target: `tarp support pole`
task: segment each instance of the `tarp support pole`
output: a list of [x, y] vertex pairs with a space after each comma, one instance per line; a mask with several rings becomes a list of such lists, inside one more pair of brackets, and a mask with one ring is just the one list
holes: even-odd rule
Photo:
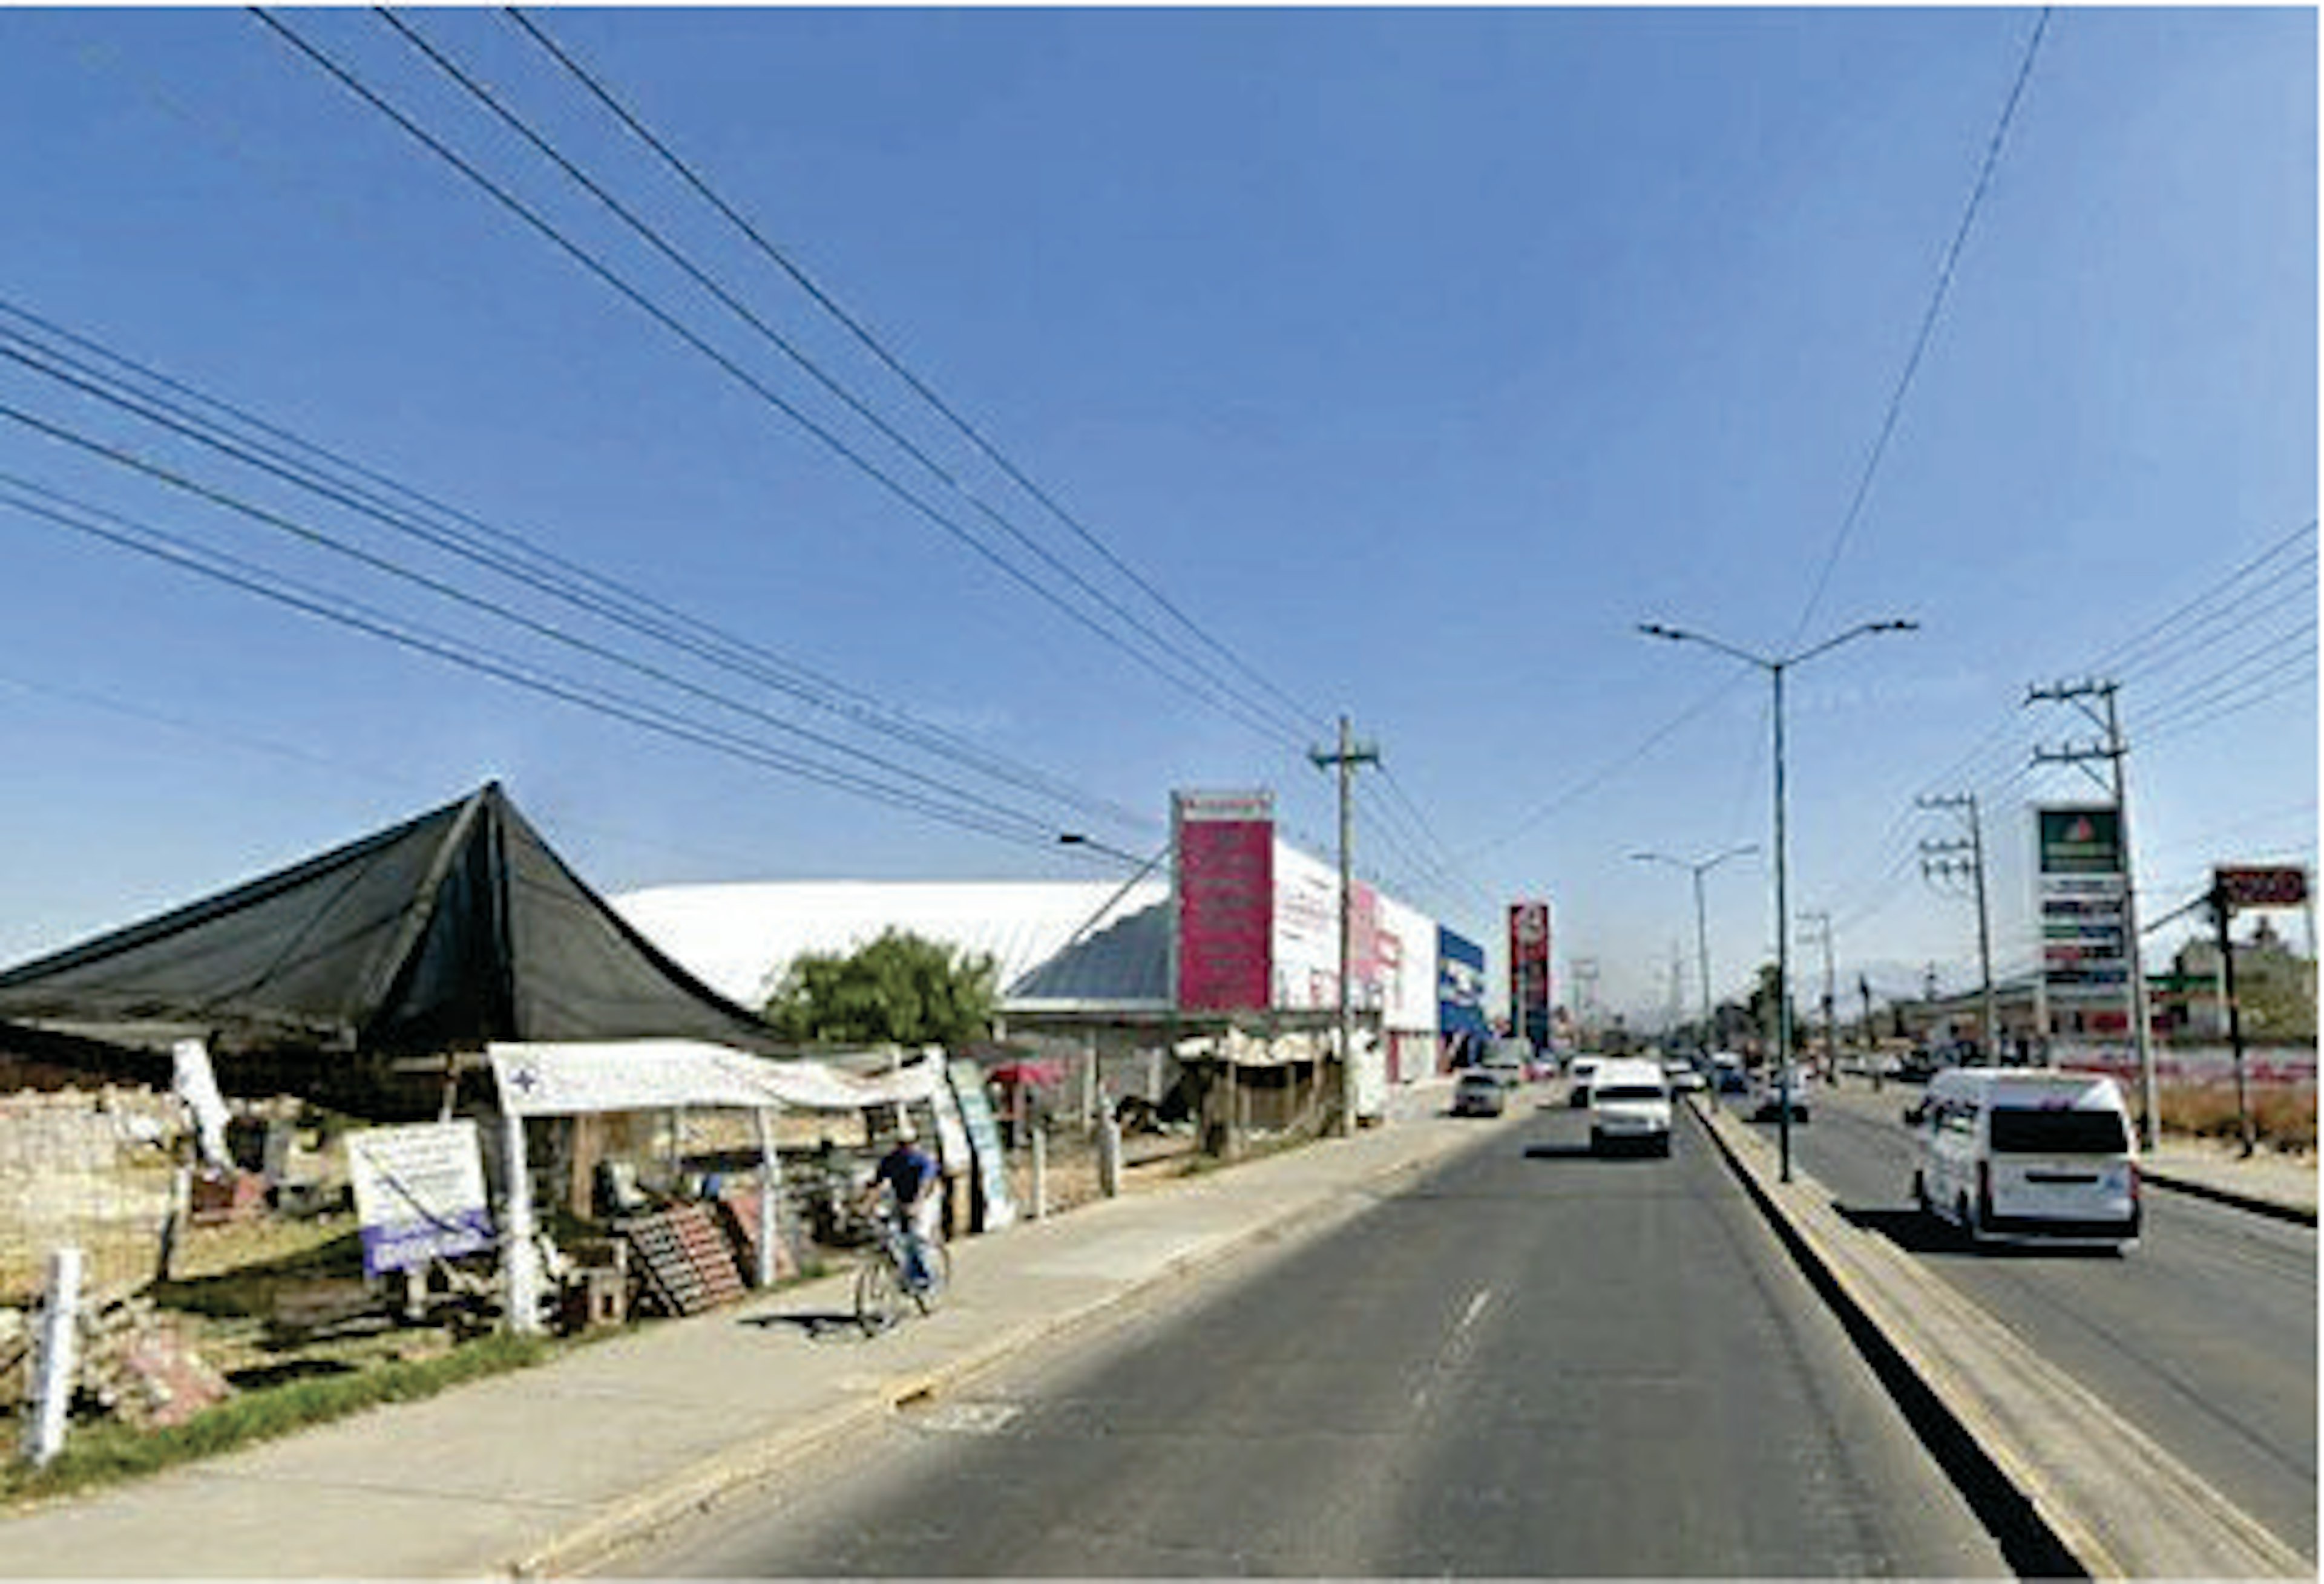
[[535, 1242], [535, 1226], [522, 1117], [503, 1111], [501, 1132], [505, 1178], [502, 1250], [507, 1326], [514, 1334], [538, 1334], [543, 1329], [540, 1317], [541, 1275]]
[[762, 1290], [773, 1286], [777, 1279], [777, 1240], [780, 1233], [781, 1174], [779, 1156], [775, 1142], [771, 1110], [763, 1107], [754, 1109], [753, 1114], [761, 1162], [759, 1199], [760, 1233], [756, 1253], [756, 1285]]

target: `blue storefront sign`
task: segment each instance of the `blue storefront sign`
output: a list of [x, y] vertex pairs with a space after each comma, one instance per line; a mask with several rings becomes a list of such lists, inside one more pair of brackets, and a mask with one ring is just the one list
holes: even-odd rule
[[1487, 1037], [1490, 1031], [1484, 1006], [1486, 989], [1486, 971], [1484, 948], [1441, 926], [1438, 932], [1438, 1026], [1442, 1036], [1468, 1035]]

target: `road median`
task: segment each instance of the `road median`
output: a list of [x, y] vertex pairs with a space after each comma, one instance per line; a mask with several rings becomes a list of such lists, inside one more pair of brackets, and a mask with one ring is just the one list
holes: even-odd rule
[[1882, 1236], [1848, 1223], [1824, 1186], [1801, 1173], [1784, 1183], [1767, 1141], [1723, 1110], [1700, 1109], [1707, 1132], [1773, 1220], [1821, 1291], [1892, 1352], [1889, 1367], [1903, 1368], [1950, 1423], [1941, 1428], [1980, 1451], [2041, 1533], [2020, 1540], [2052, 1548], [2072, 1567], [2095, 1578], [2314, 1577], [2311, 1563], [2003, 1325]]

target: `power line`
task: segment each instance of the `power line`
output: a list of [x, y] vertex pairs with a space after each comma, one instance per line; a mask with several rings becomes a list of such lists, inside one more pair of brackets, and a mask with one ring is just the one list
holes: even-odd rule
[[1293, 699], [1216, 639], [1113, 552], [1097, 534], [1031, 479], [914, 373], [744, 216], [725, 201], [706, 180], [613, 94], [599, 74], [591, 73], [520, 8], [510, 6], [503, 13], [700, 197], [891, 372], [1007, 476], [1113, 568], [1212, 650], [1288, 707], [1303, 722], [1321, 722], [1323, 714]]
[[416, 516], [358, 483], [337, 477], [262, 439], [252, 439], [164, 398], [134, 392], [86, 363], [0, 326], [0, 357], [333, 502], [391, 529], [583, 611], [850, 722], [1025, 791], [1125, 824], [1151, 827], [1152, 820], [1091, 797], [1055, 778], [964, 742], [745, 640], [734, 638], [464, 512], [456, 511], [206, 395], [1, 300], [0, 313], [23, 319], [236, 420], [421, 506], [436, 517], [471, 526], [496, 545], [514, 548], [517, 558], [480, 545], [475, 535]]
[[1845, 547], [1859, 521], [1876, 476], [1901, 417], [1903, 407], [1932, 336], [1967, 241], [1985, 198], [2050, 21], [2051, 10], [2043, 7], [2024, 50], [2019, 68], [1989, 142], [1976, 181], [1944, 258], [1932, 296], [1855, 492], [1790, 640], [1795, 646], [1805, 633], [1819, 607]]
[[31, 501], [0, 492], [0, 505], [392, 644], [602, 715], [751, 764], [878, 801], [972, 831], [1048, 852], [1056, 842], [1052, 823], [1022, 815], [988, 802], [946, 800], [809, 760], [654, 705], [550, 671], [394, 616], [233, 555], [143, 524], [12, 475], [0, 474], [0, 483], [35, 495]]
[[[1, 417], [258, 522], [309, 547], [351, 560], [369, 570], [409, 585], [472, 612], [515, 626], [528, 633], [641, 676], [679, 693], [736, 713], [759, 723], [940, 791], [983, 802], [964, 789], [694, 682], [667, 669], [535, 619], [444, 580], [344, 541], [312, 526], [189, 477], [129, 451], [68, 429], [2, 401]], [[0, 474], [23, 488], [51, 493], [36, 483]]]
[[329, 77], [389, 120], [597, 280], [817, 440], [864, 476], [1016, 583], [1149, 671], [1261, 736], [1274, 738], [1277, 728], [1249, 713], [1248, 706], [1179, 676], [1068, 601], [923, 498], [688, 327], [524, 203], [355, 77], [350, 70], [263, 7], [253, 7], [252, 14]]
[[882, 437], [1019, 546], [1142, 637], [1227, 695], [1235, 696], [1230, 685], [986, 502], [957, 475], [853, 393], [757, 313], [559, 150], [487, 87], [392, 11], [375, 7], [375, 14], [424, 58], [659, 253]]

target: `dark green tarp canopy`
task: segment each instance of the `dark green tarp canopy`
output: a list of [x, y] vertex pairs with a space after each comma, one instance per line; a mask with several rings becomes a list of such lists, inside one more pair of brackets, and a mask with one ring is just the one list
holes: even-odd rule
[[481, 1049], [487, 1040], [556, 1041], [695, 1037], [770, 1053], [777, 1038], [753, 1014], [718, 995], [650, 944], [567, 867], [493, 782], [463, 800], [289, 868], [0, 973], [0, 1019], [146, 1049], [190, 1034], [207, 1037], [229, 1091], [299, 1093], [367, 1115], [402, 1114], [421, 1108], [417, 1095], [347, 1104], [413, 1058]]

